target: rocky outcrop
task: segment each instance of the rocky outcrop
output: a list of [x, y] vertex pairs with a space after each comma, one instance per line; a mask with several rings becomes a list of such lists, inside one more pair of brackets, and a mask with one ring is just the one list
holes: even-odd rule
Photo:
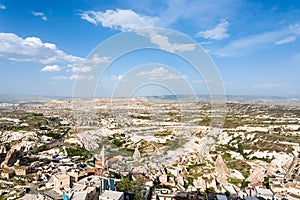
[[242, 179], [246, 179], [245, 178], [241, 172], [237, 170], [233, 169], [235, 170], [231, 170], [230, 178], [231, 177], [237, 179], [244, 180]]
[[7, 153], [7, 149], [5, 145], [1, 145], [0, 148], [0, 154], [4, 154]]
[[215, 165], [216, 171], [219, 175], [220, 174], [230, 175], [230, 172], [221, 155], [218, 155], [217, 160], [216, 158]]
[[276, 173], [278, 170], [279, 172], [279, 168], [276, 162], [276, 160], [272, 160], [266, 171], [267, 176], [268, 175], [272, 175]]
[[222, 185], [228, 185], [227, 176], [231, 175], [230, 174], [230, 172], [221, 155], [218, 155], [218, 156], [215, 162], [215, 177], [216, 181]]
[[22, 141], [22, 142], [15, 145], [9, 150], [5, 156], [5, 158], [3, 162], [1, 163], [1, 167], [9, 167], [13, 166], [22, 155], [23, 152], [26, 152], [30, 150], [36, 145], [35, 142], [26, 141]]
[[265, 169], [261, 167], [256, 167], [247, 179], [247, 181], [249, 181], [252, 183], [250, 184], [260, 183], [264, 181], [264, 179]]
[[293, 174], [296, 172], [296, 173], [299, 173], [297, 172], [296, 171], [296, 166], [299, 166], [300, 164], [300, 158], [294, 158], [292, 162], [292, 163], [287, 171], [286, 175], [285, 176], [286, 179], [291, 179]]
[[132, 159], [136, 161], [139, 160], [141, 157], [141, 155], [137, 147], [136, 147], [132, 158], [134, 158]]
[[1, 145], [0, 148], [0, 167], [1, 165], [5, 159], [7, 151], [8, 151], [8, 149], [5, 145]]
[[10, 131], [6, 131], [1, 134], [1, 136], [0, 141], [5, 142], [10, 142], [14, 141], [27, 140], [31, 139], [33, 140], [37, 139], [37, 133], [33, 132], [27, 132], [23, 131], [15, 132]]
[[92, 150], [98, 148], [99, 146], [98, 142], [100, 137], [101, 139], [104, 136], [101, 130], [91, 130], [89, 131], [84, 131], [78, 134], [77, 136], [79, 141], [83, 144], [84, 148], [88, 150]]
[[23, 141], [13, 146], [11, 149], [15, 149], [19, 151], [26, 152], [32, 149], [37, 146], [36, 142], [30, 141]]
[[12, 149], [7, 152], [9, 153], [7, 153], [5, 158], [1, 165], [1, 167], [5, 167], [5, 168], [13, 166], [14, 164], [18, 159], [20, 155], [20, 151], [14, 148], [12, 148]]
[[227, 176], [224, 174], [216, 174], [215, 180], [223, 186], [227, 186], [228, 185]]
[[193, 185], [197, 188], [199, 188], [203, 190], [203, 192], [206, 188], [206, 181], [201, 177], [197, 177], [199, 178], [193, 181]]

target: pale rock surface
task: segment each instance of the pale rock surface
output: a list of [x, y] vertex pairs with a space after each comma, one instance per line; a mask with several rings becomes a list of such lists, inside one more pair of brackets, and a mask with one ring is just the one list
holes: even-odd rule
[[2, 169], [3, 167], [5, 168], [13, 166], [18, 159], [18, 158], [20, 154], [19, 150], [15, 149], [11, 148], [13, 149], [10, 149], [6, 155], [5, 159], [4, 160], [1, 165]]
[[218, 182], [223, 185], [228, 185], [227, 176], [231, 175], [230, 174], [230, 172], [223, 159], [221, 155], [218, 155], [218, 156], [215, 162], [215, 177]]
[[230, 173], [230, 172], [223, 159], [221, 155], [218, 155], [218, 156], [215, 162], [216, 173], [221, 174], [229, 175]]
[[259, 183], [263, 182], [264, 178], [265, 170], [264, 168], [257, 166], [259, 167], [256, 167], [247, 179], [248, 182], [249, 180], [252, 184]]
[[237, 170], [233, 169], [232, 171], [231, 169], [230, 177], [237, 179], [238, 179], [242, 180], [246, 178], [242, 175], [242, 173]]
[[3, 142], [8, 142], [17, 141], [23, 139], [24, 141], [24, 139], [28, 140], [30, 138], [37, 138], [37, 134], [34, 132], [26, 132], [22, 131], [16, 132], [8, 131], [6, 131], [1, 133], [1, 137], [0, 141]]
[[64, 142], [67, 143], [72, 144], [76, 144], [80, 146], [81, 147], [83, 147], [83, 145], [81, 141], [77, 138], [67, 138], [69, 139], [65, 139]]
[[284, 169], [284, 166], [292, 162], [293, 158], [292, 156], [284, 153], [278, 153], [280, 154], [276, 155], [275, 159], [273, 159], [267, 168], [266, 173], [269, 175], [271, 175], [277, 172], [278, 171], [282, 173], [285, 173], [286, 171], [286, 169]]
[[7, 152], [7, 150], [5, 145], [1, 145], [0, 148], [0, 154], [8, 153]]
[[197, 188], [199, 188], [203, 190], [207, 189], [206, 188], [206, 182], [202, 177], [198, 177], [198, 179], [196, 179], [193, 181], [193, 185]]
[[241, 126], [236, 128], [238, 130], [240, 130], [248, 132], [267, 132], [269, 131], [267, 127], [251, 127], [245, 126]]
[[211, 187], [215, 189], [216, 191], [217, 189], [217, 187], [215, 179], [214, 178], [210, 181], [205, 182], [207, 183], [207, 188]]
[[2, 167], [13, 166], [18, 159], [18, 158], [21, 154], [23, 152], [29, 151], [31, 149], [36, 145], [35, 142], [27, 141], [22, 141], [22, 142], [15, 145], [8, 151], [4, 160], [1, 165]]
[[141, 155], [137, 147], [136, 147], [132, 158], [134, 158], [132, 159], [136, 161], [139, 160], [141, 157]]

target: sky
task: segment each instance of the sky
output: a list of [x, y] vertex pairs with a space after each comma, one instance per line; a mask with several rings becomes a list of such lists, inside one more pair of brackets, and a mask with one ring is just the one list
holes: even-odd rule
[[[172, 39], [172, 35], [165, 34], [153, 31], [142, 33], [136, 30], [156, 27], [174, 31], [187, 37], [201, 46], [203, 50], [212, 61], [222, 80], [226, 95], [253, 95], [295, 97], [300, 97], [300, 18], [300, 2], [295, 0], [274, 0], [270, 1], [260, 0], [153, 0], [128, 1], [118, 0], [84, 0], [80, 1], [58, 0], [0, 0], [0, 94], [57, 96], [68, 97], [72, 96], [77, 83], [83, 80], [92, 80], [97, 85], [96, 96], [111, 97], [116, 86], [129, 87], [125, 77], [136, 80], [132, 75], [133, 71], [142, 79], [154, 84], [143, 85], [141, 81], [139, 87], [132, 90], [130, 94], [141, 95], [157, 95], [181, 93], [185, 92], [165, 86], [156, 80], [172, 80], [176, 87], [181, 87], [185, 90], [181, 83], [186, 81], [196, 94], [207, 94], [211, 91], [209, 84], [221, 80], [209, 80], [193, 69], [192, 65], [175, 53], [189, 52], [193, 44]], [[109, 54], [98, 56], [97, 52], [115, 52], [122, 48], [123, 43], [116, 44], [109, 49], [102, 49], [102, 44], [109, 40], [116, 40], [120, 35], [134, 33], [139, 37], [143, 35], [149, 39], [150, 43], [158, 45], [156, 49], [141, 49], [137, 51], [129, 52], [116, 58]], [[105, 73], [100, 76], [94, 70], [99, 63], [109, 65]], [[88, 65], [87, 57], [95, 61], [93, 65]], [[135, 40], [126, 41], [128, 45], [139, 42]]]

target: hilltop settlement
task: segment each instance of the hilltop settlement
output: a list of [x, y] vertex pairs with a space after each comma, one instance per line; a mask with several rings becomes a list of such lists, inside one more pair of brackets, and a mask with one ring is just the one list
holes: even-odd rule
[[[175, 100], [154, 98], [101, 98], [93, 100], [89, 107], [82, 109], [75, 108], [71, 99], [19, 102], [0, 102], [0, 200], [5, 199], [11, 200], [16, 199], [33, 200], [37, 199], [92, 200], [118, 200], [139, 199], [156, 200], [195, 199], [244, 199], [248, 200], [265, 199], [284, 199], [293, 200], [300, 199], [300, 105], [275, 104], [268, 102], [252, 103], [231, 101], [226, 103], [226, 112], [223, 117], [217, 115], [211, 103], [200, 99], [196, 102], [187, 101], [183, 103]], [[214, 121], [222, 121], [222, 127], [214, 126]]]

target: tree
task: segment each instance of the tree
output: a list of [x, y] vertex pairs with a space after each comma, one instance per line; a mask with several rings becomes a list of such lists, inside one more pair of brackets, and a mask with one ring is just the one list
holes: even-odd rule
[[206, 188], [205, 192], [208, 193], [214, 193], [215, 191], [216, 190], [212, 187], [208, 187], [210, 188]]
[[123, 178], [119, 183], [118, 182], [116, 186], [119, 191], [126, 192], [132, 192], [130, 191], [132, 188], [131, 181], [126, 177], [127, 178]]
[[242, 156], [244, 153], [244, 149], [243, 145], [239, 143], [238, 146], [238, 151]]
[[228, 191], [226, 191], [225, 194], [228, 198], [230, 196], [230, 192]]
[[267, 189], [268, 188], [269, 189], [270, 188], [269, 181], [269, 177], [264, 177], [264, 182], [263, 182]]
[[144, 179], [140, 177], [137, 177], [136, 180], [128, 180], [130, 179], [126, 177], [122, 179], [116, 186], [118, 190], [124, 192], [129, 193], [133, 193], [134, 195], [134, 199], [137, 200], [141, 200], [145, 199], [143, 197], [144, 183]]

